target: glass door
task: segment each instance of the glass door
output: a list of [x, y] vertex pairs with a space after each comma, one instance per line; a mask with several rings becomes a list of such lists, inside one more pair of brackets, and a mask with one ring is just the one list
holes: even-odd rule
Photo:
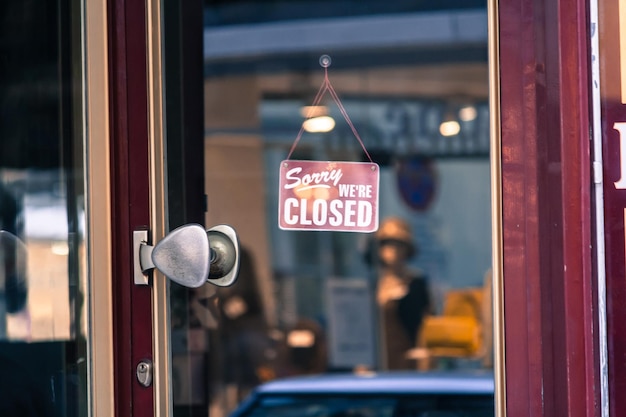
[[[492, 263], [487, 9], [483, 1], [425, 7], [401, 1], [380, 2], [273, 2], [271, 6], [249, 1], [244, 8], [230, 2], [203, 2], [202, 74], [192, 73], [203, 85], [202, 103], [169, 94], [172, 82], [166, 82], [166, 121], [175, 114], [175, 124], [167, 127], [169, 188], [168, 217], [171, 226], [189, 221], [181, 218], [190, 181], [203, 181], [207, 201], [189, 207], [206, 209], [197, 220], [207, 225], [230, 224], [237, 231], [241, 248], [239, 278], [234, 285], [223, 288], [207, 285], [194, 290], [170, 287], [171, 362], [174, 416], [228, 416], [258, 385], [288, 376], [363, 371], [493, 371], [493, 354], [491, 272]], [[370, 158], [380, 166], [379, 230], [374, 233], [282, 230], [279, 225], [279, 169], [282, 160], [368, 162]], [[185, 155], [204, 167], [200, 180], [187, 164], [175, 165], [174, 154], [184, 155], [174, 126], [199, 126], [197, 108], [202, 108], [202, 128], [191, 136], [202, 137], [202, 162], [194, 151]], [[328, 95], [314, 104], [325, 74], [318, 60], [326, 53], [333, 59], [327, 74], [345, 111]], [[185, 55], [180, 46], [199, 48], [183, 41], [184, 30], [168, 49], [167, 21], [165, 17], [165, 69], [173, 54]], [[327, 128], [309, 129], [302, 122], [320, 116]], [[186, 177], [171, 181], [182, 172]], [[363, 147], [351, 127], [359, 133]]]
[[[111, 379], [99, 370], [101, 365], [107, 366], [106, 355], [93, 354], [93, 340], [103, 335], [92, 327], [92, 321], [100, 315], [92, 310], [94, 299], [88, 257], [92, 230], [88, 184], [91, 180], [86, 159], [85, 100], [82, 2], [70, 0], [33, 3], [9, 0], [0, 5], [0, 57], [0, 222], [0, 416], [88, 416], [92, 407], [90, 378], [97, 373], [102, 379], [101, 391], [105, 396]], [[99, 365], [92, 365], [97, 356]]]

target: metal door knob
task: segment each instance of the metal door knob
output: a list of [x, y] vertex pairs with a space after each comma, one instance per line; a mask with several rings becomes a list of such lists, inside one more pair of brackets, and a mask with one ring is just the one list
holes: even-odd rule
[[186, 287], [197, 288], [208, 282], [218, 286], [228, 286], [233, 284], [236, 280], [239, 268], [239, 245], [236, 233], [232, 227], [225, 225], [219, 225], [207, 230], [197, 224], [188, 224], [175, 229], [153, 247], [147, 243], [147, 231], [135, 231], [135, 284], [147, 284], [146, 273], [151, 269], [156, 268], [173, 281]]

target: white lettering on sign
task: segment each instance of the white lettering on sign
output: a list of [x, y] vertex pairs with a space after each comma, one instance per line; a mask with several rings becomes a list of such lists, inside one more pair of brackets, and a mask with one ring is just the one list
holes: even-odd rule
[[372, 187], [371, 185], [353, 184], [339, 184], [339, 197], [350, 197], [369, 198], [371, 197]]
[[373, 211], [372, 205], [369, 201], [345, 200], [329, 200], [317, 199], [312, 201], [305, 199], [287, 198], [284, 203], [284, 222], [289, 225], [341, 226], [348, 227], [367, 227], [371, 225], [373, 221], [372, 215]]
[[620, 133], [620, 179], [614, 183], [615, 187], [618, 189], [626, 189], [626, 122], [615, 122], [613, 128]]
[[306, 174], [301, 178], [296, 175], [302, 172], [302, 167], [297, 167], [290, 170], [286, 174], [286, 179], [291, 181], [293, 181], [284, 185], [284, 189], [292, 189], [301, 185], [308, 186], [299, 189], [303, 190], [320, 187], [327, 188], [331, 187], [327, 183], [331, 183], [336, 187], [342, 176], [342, 171], [340, 169], [329, 171], [315, 172], [310, 174]]

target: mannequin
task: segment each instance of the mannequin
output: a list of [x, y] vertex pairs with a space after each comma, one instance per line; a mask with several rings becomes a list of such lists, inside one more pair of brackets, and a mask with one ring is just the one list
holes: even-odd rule
[[391, 370], [406, 369], [415, 369], [415, 362], [406, 358], [407, 351], [416, 346], [423, 317], [431, 311], [431, 301], [426, 276], [420, 271], [410, 267], [407, 262], [416, 254], [417, 249], [413, 240], [411, 228], [407, 222], [397, 217], [390, 217], [383, 221], [376, 235], [379, 273], [378, 271], [377, 302], [379, 312], [380, 334], [380, 339], [382, 343], [382, 368]]

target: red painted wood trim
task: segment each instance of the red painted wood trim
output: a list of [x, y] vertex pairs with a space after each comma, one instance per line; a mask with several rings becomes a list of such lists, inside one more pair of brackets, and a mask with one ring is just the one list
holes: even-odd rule
[[501, 0], [499, 4], [502, 150], [503, 244], [507, 416], [598, 416], [599, 388], [597, 366], [595, 286], [591, 249], [593, 224], [591, 195], [590, 140], [587, 8], [585, 0], [565, 1]]
[[599, 415], [599, 357], [597, 341], [597, 289], [592, 250], [595, 246], [592, 201], [593, 193], [591, 123], [590, 36], [587, 1], [561, 2], [552, 10], [551, 18], [558, 21], [559, 54], [551, 54], [549, 48], [547, 56], [553, 58], [561, 88], [555, 98], [560, 109], [561, 129], [560, 150], [563, 176], [561, 180], [563, 199], [563, 279], [557, 289], [563, 292], [563, 306], [559, 314], [563, 324], [562, 338], [556, 337], [565, 362], [558, 379], [567, 383], [562, 391], [557, 388], [557, 394], [564, 397], [559, 399], [568, 405], [569, 416], [588, 416]]
[[121, 377], [131, 367], [130, 344], [130, 321], [124, 321], [122, 317], [130, 317], [130, 292], [121, 286], [121, 280], [115, 278], [127, 276], [122, 260], [124, 251], [130, 250], [130, 246], [124, 236], [123, 230], [128, 230], [128, 216], [124, 216], [124, 207], [128, 205], [128, 176], [127, 137], [125, 133], [127, 122], [127, 111], [126, 94], [123, 84], [126, 78], [125, 39], [122, 22], [126, 19], [122, 5], [112, 1], [108, 3], [109, 29], [109, 64], [111, 120], [110, 124], [111, 138], [111, 201], [113, 217], [112, 222], [112, 241], [116, 245], [112, 250], [113, 272], [112, 276], [114, 323], [113, 335], [114, 353], [114, 370], [115, 406], [116, 416], [130, 415], [131, 393], [131, 379]]
[[151, 288], [133, 285], [132, 231], [149, 226], [149, 183], [146, 48], [146, 6], [144, 1], [110, 0], [109, 5], [109, 33], [111, 124], [111, 149], [113, 253], [114, 341], [115, 408], [117, 416], [141, 417], [154, 415], [153, 389], [140, 386], [135, 376], [136, 364], [143, 359], [152, 359], [152, 325]]

